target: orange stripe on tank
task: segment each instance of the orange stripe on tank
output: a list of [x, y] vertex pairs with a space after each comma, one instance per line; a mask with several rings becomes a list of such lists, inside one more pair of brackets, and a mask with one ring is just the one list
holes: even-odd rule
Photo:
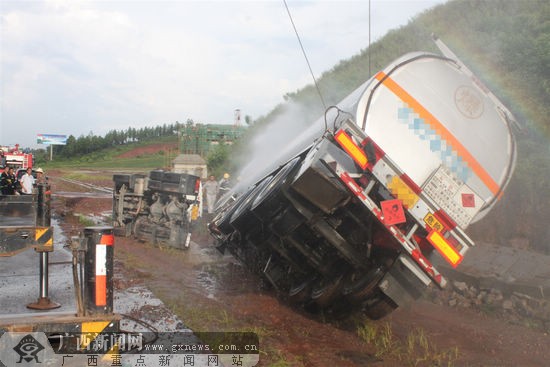
[[446, 141], [468, 165], [489, 189], [494, 195], [498, 195], [500, 191], [499, 186], [482, 166], [458, 140], [451, 132], [447, 130], [443, 124], [425, 108], [419, 102], [392, 79], [382, 72], [378, 72], [375, 77], [385, 86], [410, 107]]

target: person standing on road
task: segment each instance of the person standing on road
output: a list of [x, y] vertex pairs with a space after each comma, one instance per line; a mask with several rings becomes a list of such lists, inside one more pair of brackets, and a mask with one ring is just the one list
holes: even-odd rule
[[13, 167], [9, 167], [8, 169], [8, 173], [10, 182], [10, 195], [19, 195], [19, 193], [17, 190], [17, 181]]
[[30, 167], [26, 169], [26, 173], [22, 176], [20, 180], [21, 186], [21, 191], [22, 193], [27, 195], [32, 194], [34, 183], [35, 185], [35, 179], [32, 174], [32, 167], [31, 169]]
[[37, 176], [35, 182], [35, 184], [39, 184], [46, 183], [46, 179], [44, 175], [44, 171], [40, 168], [39, 167], [36, 171]]
[[224, 177], [219, 181], [219, 186], [220, 196], [222, 196], [226, 193], [231, 189], [231, 185], [230, 176], [228, 173], [226, 173], [222, 176]]
[[214, 213], [214, 209], [217, 198], [219, 187], [214, 175], [211, 175], [204, 185], [203, 186], [204, 192], [205, 192], [208, 211], [208, 214], [212, 214]]
[[5, 195], [5, 185], [6, 187], [8, 177], [7, 170], [4, 165], [0, 165], [0, 194]]
[[4, 195], [12, 195], [16, 194], [15, 185], [16, 184], [15, 180], [15, 176], [13, 172], [13, 167], [8, 167], [10, 168], [5, 168], [3, 173], [0, 176], [0, 183], [1, 193]]

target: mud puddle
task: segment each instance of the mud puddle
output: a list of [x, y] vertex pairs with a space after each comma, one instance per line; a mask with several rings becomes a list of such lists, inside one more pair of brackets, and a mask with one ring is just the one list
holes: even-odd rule
[[260, 287], [260, 281], [255, 277], [247, 272], [241, 264], [230, 255], [223, 255], [212, 246], [202, 246], [193, 241], [190, 248], [186, 250], [164, 249], [164, 251], [171, 252], [175, 252], [174, 255], [181, 260], [181, 267], [178, 275], [183, 281], [180, 286], [190, 292], [196, 293], [209, 299], [216, 300], [222, 302], [228, 297], [241, 294], [256, 293]]

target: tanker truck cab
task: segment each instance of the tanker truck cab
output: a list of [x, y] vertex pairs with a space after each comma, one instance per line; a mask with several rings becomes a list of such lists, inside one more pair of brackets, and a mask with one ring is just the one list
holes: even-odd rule
[[[291, 301], [311, 308], [345, 312], [352, 308], [360, 308], [372, 319], [383, 317], [397, 307], [420, 297], [426, 288], [433, 285], [444, 287], [447, 281], [432, 263], [433, 256], [441, 256], [453, 267], [457, 267], [474, 243], [465, 232], [470, 224], [481, 219], [500, 198], [511, 177], [516, 160], [516, 148], [510, 125], [512, 115], [447, 48], [444, 56], [420, 52], [405, 55], [374, 76], [316, 122], [307, 134], [317, 136], [312, 146], [289, 143], [298, 153], [290, 156], [268, 174], [258, 178], [238, 199], [221, 209], [209, 228], [221, 245], [262, 275]], [[296, 141], [308, 141], [301, 136]]]

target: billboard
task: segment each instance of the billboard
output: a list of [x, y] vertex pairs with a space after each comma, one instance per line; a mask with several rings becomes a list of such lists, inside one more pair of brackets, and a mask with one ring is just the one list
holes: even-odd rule
[[66, 135], [41, 134], [37, 134], [37, 143], [39, 144], [52, 145], [66, 145], [67, 137]]

